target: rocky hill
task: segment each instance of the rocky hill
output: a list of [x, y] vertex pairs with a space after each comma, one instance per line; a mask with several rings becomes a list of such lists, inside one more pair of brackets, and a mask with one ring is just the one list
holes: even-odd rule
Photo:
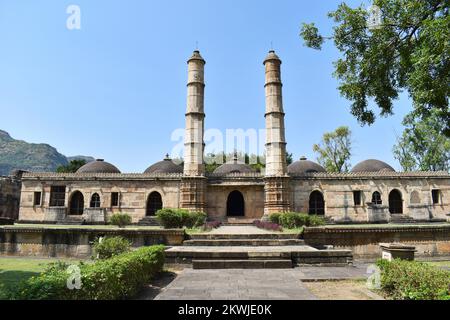
[[92, 159], [94, 158], [81, 156], [71, 157], [67, 158], [66, 156], [60, 153], [53, 147], [47, 144], [41, 144], [29, 143], [20, 140], [16, 140], [10, 136], [8, 132], [0, 130], [0, 175], [9, 175], [14, 170], [18, 169], [30, 171], [50, 172], [55, 171], [58, 166], [63, 165], [67, 165], [70, 160], [75, 159], [84, 159], [88, 161], [94, 160]]

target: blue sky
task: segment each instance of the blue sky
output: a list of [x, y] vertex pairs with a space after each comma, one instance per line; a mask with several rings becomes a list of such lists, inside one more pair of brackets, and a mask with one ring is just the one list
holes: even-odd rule
[[[303, 155], [315, 160], [312, 144], [319, 142], [324, 132], [331, 131], [341, 125], [348, 125], [353, 131], [353, 164], [368, 158], [384, 160], [399, 170], [399, 165], [392, 155], [392, 147], [402, 130], [401, 121], [412, 105], [406, 94], [395, 103], [395, 116], [377, 119], [376, 125], [361, 127], [349, 112], [349, 102], [339, 96], [336, 79], [332, 77], [332, 62], [340, 55], [330, 42], [321, 52], [305, 48], [298, 35], [301, 23], [314, 21], [327, 34], [333, 26], [326, 13], [335, 9], [340, 1], [258, 0], [125, 1], [99, 0], [41, 0], [0, 0], [0, 128], [9, 132], [14, 138], [33, 142], [50, 144], [66, 155], [89, 155], [112, 162], [124, 172], [141, 172], [151, 164], [162, 159], [174, 146], [171, 135], [176, 128], [183, 128], [186, 99], [186, 62], [197, 44], [206, 62], [206, 128], [216, 128], [224, 131], [229, 128], [264, 129], [264, 70], [262, 62], [272, 44], [283, 62], [282, 71], [288, 149], [296, 159]], [[81, 12], [81, 30], [67, 30], [66, 25], [66, 7], [71, 4], [79, 5]], [[361, 1], [346, 1], [353, 6]]]

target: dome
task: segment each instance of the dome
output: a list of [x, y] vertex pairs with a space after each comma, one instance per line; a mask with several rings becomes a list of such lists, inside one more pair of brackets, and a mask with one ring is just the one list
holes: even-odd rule
[[119, 169], [113, 165], [107, 162], [106, 162], [102, 159], [98, 159], [96, 160], [88, 163], [79, 168], [76, 173], [121, 173]]
[[307, 173], [326, 172], [326, 170], [320, 165], [312, 161], [307, 160], [306, 156], [299, 159], [301, 160], [295, 162], [288, 166], [288, 174], [291, 175], [302, 175]]
[[352, 172], [378, 172], [382, 171], [395, 172], [395, 171], [391, 166], [386, 163], [382, 161], [373, 159], [369, 159], [361, 162], [354, 167], [351, 171]]
[[222, 165], [215, 169], [213, 173], [223, 175], [235, 173], [244, 173], [257, 172], [252, 167], [242, 162], [238, 161], [238, 159], [237, 155], [235, 155], [233, 160], [230, 161]]
[[281, 62], [281, 60], [275, 52], [274, 50], [270, 50], [264, 61], [264, 65], [267, 61], [276, 60]]
[[144, 173], [148, 174], [161, 173], [182, 173], [183, 169], [181, 165], [178, 165], [173, 162], [169, 157], [169, 155], [166, 155], [166, 158], [162, 161], [156, 163], [147, 168]]

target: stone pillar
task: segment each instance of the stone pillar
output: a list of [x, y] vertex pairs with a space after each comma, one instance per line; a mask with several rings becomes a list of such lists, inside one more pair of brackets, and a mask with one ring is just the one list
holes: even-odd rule
[[198, 51], [194, 51], [193, 55], [188, 61], [188, 73], [187, 96], [187, 109], [185, 117], [186, 121], [185, 127], [184, 160], [184, 174], [187, 176], [204, 176], [205, 171], [204, 166], [203, 159], [204, 143], [203, 139], [204, 133], [204, 120], [205, 116], [204, 109], [204, 90], [205, 86], [204, 81], [204, 68], [205, 62]]
[[272, 49], [269, 53], [264, 62], [265, 68], [265, 84], [266, 106], [265, 118], [266, 132], [266, 160], [265, 183], [265, 200], [264, 219], [268, 214], [276, 212], [286, 212], [291, 210], [289, 187], [290, 181], [287, 173], [286, 152], [286, 145], [284, 119], [285, 114], [283, 110], [281, 72], [281, 60]]
[[204, 71], [205, 61], [201, 56], [199, 51], [194, 51], [193, 55], [188, 61], [187, 105], [185, 130], [184, 157], [184, 176], [180, 187], [181, 192], [180, 207], [193, 211], [205, 211], [205, 194], [206, 184], [204, 160], [204, 120], [205, 116], [204, 109]]

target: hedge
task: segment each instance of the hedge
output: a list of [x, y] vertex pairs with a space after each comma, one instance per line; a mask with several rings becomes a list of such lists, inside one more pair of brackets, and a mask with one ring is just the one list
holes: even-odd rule
[[284, 228], [290, 229], [299, 228], [305, 226], [317, 226], [325, 224], [325, 220], [323, 217], [315, 215], [310, 215], [302, 213], [292, 212], [288, 212], [284, 213], [274, 213], [269, 216], [269, 220], [273, 223], [281, 225]]
[[395, 260], [391, 262], [384, 260], [379, 260], [377, 264], [381, 271], [381, 291], [390, 298], [397, 300], [450, 300], [450, 271], [444, 270], [419, 262], [400, 260]]
[[158, 222], [165, 228], [181, 228], [186, 227], [188, 228], [199, 227], [205, 224], [207, 216], [204, 212], [190, 212], [184, 209], [174, 209], [166, 208], [157, 211], [156, 214]]
[[164, 246], [155, 246], [151, 247], [143, 247], [131, 252], [120, 255], [104, 260], [99, 260], [91, 264], [80, 263], [79, 267], [81, 271], [81, 288], [71, 290], [67, 288], [67, 280], [69, 275], [66, 270], [68, 266], [65, 264], [53, 265], [38, 276], [29, 279], [23, 283], [17, 291], [14, 298], [24, 300], [111, 300], [122, 299], [134, 296], [142, 286], [150, 280], [154, 275], [162, 270], [164, 262]]

